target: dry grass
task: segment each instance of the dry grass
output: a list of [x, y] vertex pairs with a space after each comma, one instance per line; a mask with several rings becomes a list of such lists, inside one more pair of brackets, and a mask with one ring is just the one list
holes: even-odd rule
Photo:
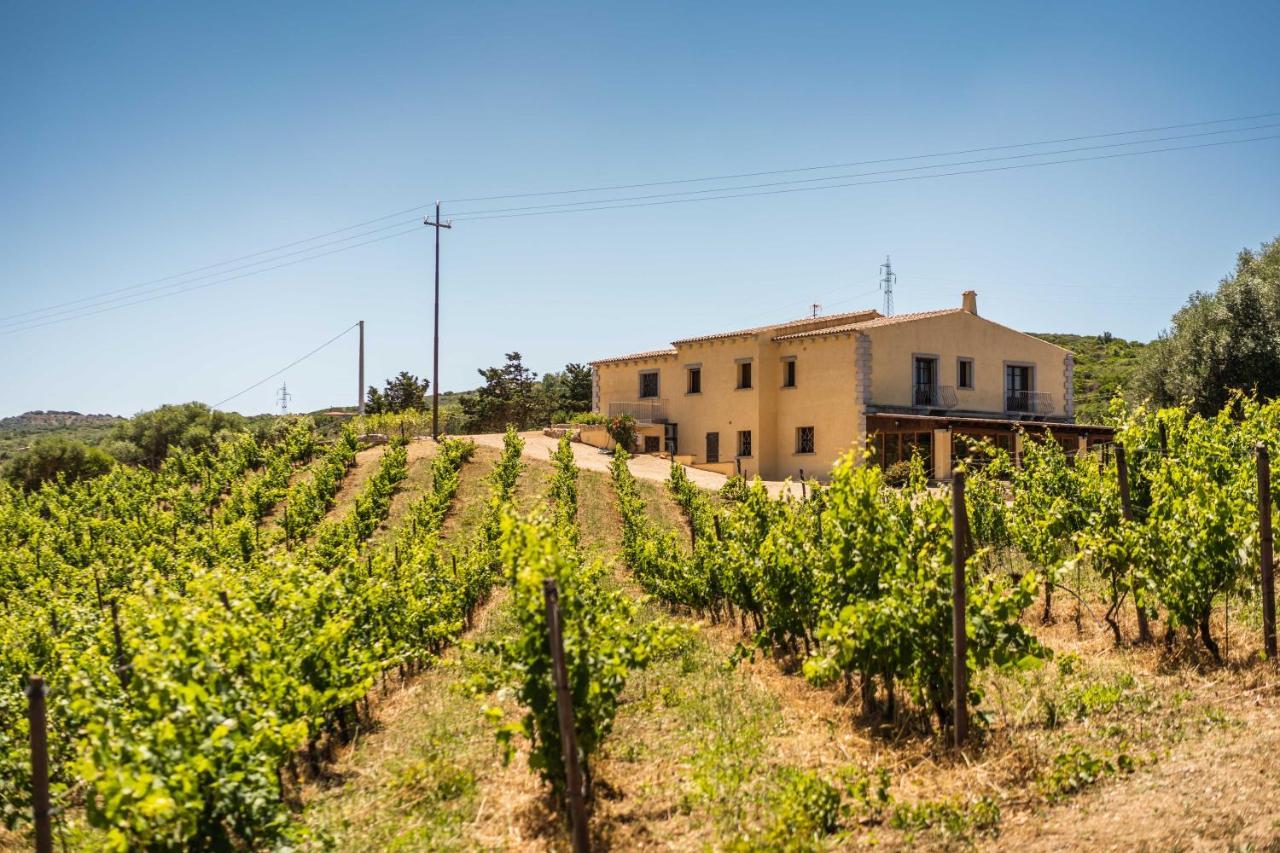
[[430, 438], [419, 438], [410, 442], [407, 447], [407, 474], [405, 479], [399, 484], [390, 504], [387, 518], [381, 523], [370, 539], [370, 545], [376, 545], [386, 538], [398, 526], [409, 507], [428, 492], [432, 486], [431, 467], [438, 450], [438, 444]]
[[442, 537], [447, 541], [454, 540], [475, 526], [483, 513], [489, 491], [488, 476], [500, 454], [492, 448], [478, 446], [470, 461], [461, 469], [458, 488], [453, 507], [446, 517], [441, 530]]
[[[672, 613], [642, 596], [618, 559], [621, 525], [608, 476], [584, 471], [580, 479], [579, 520], [586, 552], [613, 561], [617, 584], [641, 600], [640, 619], [665, 619], [685, 628], [680, 649], [631, 676], [613, 729], [594, 763], [598, 796], [591, 815], [595, 846], [601, 849], [839, 848], [874, 844], [892, 849], [970, 847], [1001, 849], [1279, 849], [1280, 774], [1270, 756], [1280, 732], [1280, 682], [1272, 668], [1256, 662], [1255, 618], [1232, 614], [1231, 665], [1215, 667], [1193, 646], [1114, 647], [1109, 631], [1097, 623], [1065, 595], [1055, 604], [1055, 624], [1027, 623], [1056, 656], [1040, 669], [983, 675], [983, 716], [972, 744], [959, 754], [922, 730], [919, 716], [890, 725], [864, 721], [856, 694], [812, 687], [796, 673], [798, 661], [761, 655], [729, 665], [730, 657], [747, 639], [737, 626]], [[339, 761], [349, 781], [315, 796], [307, 819], [331, 832], [340, 848], [449, 849], [567, 849], [567, 838], [521, 748], [505, 766], [479, 710], [488, 701], [512, 715], [519, 711], [506, 696], [477, 698], [463, 689], [485, 656], [462, 648], [383, 706], [381, 726]], [[801, 773], [823, 780], [839, 793], [845, 809], [834, 832], [800, 832], [795, 791]], [[660, 484], [641, 482], [651, 515], [668, 530], [688, 531], [682, 516]], [[518, 500], [527, 510], [543, 499], [550, 466], [534, 460], [521, 478]], [[489, 604], [473, 638], [494, 639], [511, 629], [502, 594]], [[453, 533], [469, 526], [485, 485], [472, 473], [463, 480], [471, 496], [451, 521]], [[888, 803], [858, 790], [882, 768], [891, 780]], [[439, 779], [461, 781], [441, 796]], [[1221, 640], [1225, 626], [1219, 612], [1214, 631]]]
[[358, 451], [353, 465], [344, 478], [324, 521], [333, 521], [342, 519], [353, 506], [356, 497], [377, 469], [377, 464], [388, 445], [379, 445]]
[[[373, 708], [378, 727], [338, 754], [333, 771], [340, 784], [327, 788], [312, 786], [305, 792], [307, 824], [340, 849], [462, 849], [486, 838], [485, 846], [521, 847], [525, 832], [532, 838], [556, 832], [555, 820], [542, 803], [542, 792], [520, 754], [505, 767], [491, 727], [480, 711], [493, 699], [473, 696], [467, 685], [486, 659], [470, 645], [502, 638], [513, 630], [505, 589], [498, 588], [490, 601], [481, 608], [467, 642], [450, 650], [437, 666], [375, 700]], [[445, 522], [444, 539], [458, 544], [480, 519], [489, 490], [487, 475], [500, 452], [482, 446], [463, 471], [456, 508]], [[527, 510], [543, 498], [551, 466], [527, 460], [516, 490], [516, 501]], [[515, 707], [499, 698], [497, 702], [514, 714]]]

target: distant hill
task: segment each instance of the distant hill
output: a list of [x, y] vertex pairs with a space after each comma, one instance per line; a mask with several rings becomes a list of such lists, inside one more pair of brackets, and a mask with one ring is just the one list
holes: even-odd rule
[[20, 432], [27, 433], [76, 428], [94, 428], [113, 425], [125, 419], [121, 417], [107, 414], [84, 414], [73, 411], [42, 411], [38, 410], [0, 419], [0, 432]]
[[19, 415], [0, 419], [0, 460], [7, 459], [16, 452], [24, 449], [35, 439], [45, 435], [55, 434], [92, 444], [100, 442], [115, 425], [125, 420], [121, 417], [107, 414], [82, 414], [77, 411], [32, 411]]
[[1115, 337], [1106, 332], [1100, 335], [1085, 335], [1050, 333], [1030, 333], [1037, 337], [1071, 350], [1075, 354], [1074, 387], [1077, 419], [1083, 422], [1100, 422], [1110, 400], [1118, 390], [1127, 389], [1137, 367], [1141, 354], [1148, 344]]

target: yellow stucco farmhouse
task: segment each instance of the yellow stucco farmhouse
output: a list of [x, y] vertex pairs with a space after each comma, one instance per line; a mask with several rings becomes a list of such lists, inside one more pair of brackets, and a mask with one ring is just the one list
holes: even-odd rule
[[826, 477], [835, 461], [852, 446], [867, 446], [870, 460], [886, 467], [919, 452], [934, 479], [949, 479], [959, 434], [985, 438], [1017, 454], [1024, 436], [1052, 436], [1073, 451], [1110, 437], [1110, 429], [1074, 423], [1072, 390], [1073, 356], [1068, 350], [984, 318], [978, 314], [976, 292], [965, 291], [960, 307], [888, 317], [872, 310], [822, 316], [674, 341], [670, 348], [593, 361], [593, 411], [610, 416], [631, 414], [639, 424], [638, 450], [669, 453], [691, 466], [773, 480], [802, 476]]

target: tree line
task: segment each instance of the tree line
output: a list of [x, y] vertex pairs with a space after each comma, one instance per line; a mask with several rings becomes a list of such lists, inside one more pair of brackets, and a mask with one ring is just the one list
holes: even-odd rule
[[[0, 476], [28, 491], [61, 476], [69, 482], [100, 476], [119, 462], [157, 470], [174, 447], [197, 453], [215, 448], [225, 436], [246, 431], [265, 441], [281, 428], [281, 419], [271, 416], [246, 417], [237, 413], [220, 411], [198, 402], [166, 405], [141, 413], [112, 427], [99, 442], [92, 443], [55, 434], [36, 438], [31, 445], [4, 463]], [[455, 401], [441, 407], [447, 432], [458, 434], [504, 431], [509, 424], [521, 430], [544, 426], [590, 410], [592, 382], [589, 366], [571, 362], [562, 370], [539, 375], [525, 366], [520, 352], [509, 352], [502, 365], [478, 370], [482, 383], [477, 389], [451, 396]], [[369, 386], [366, 396], [366, 413], [374, 414], [430, 410], [430, 382], [403, 370], [379, 387]]]
[[1210, 417], [1224, 407], [1235, 392], [1252, 393], [1265, 400], [1280, 396], [1280, 237], [1263, 244], [1258, 250], [1244, 249], [1239, 253], [1234, 270], [1222, 279], [1214, 292], [1196, 291], [1173, 317], [1171, 327], [1146, 348], [1128, 392], [1134, 403], [1148, 400], [1160, 406], [1185, 405], [1194, 413]]
[[[568, 363], [562, 371], [546, 373], [542, 376], [524, 366], [521, 353], [514, 351], [506, 354], [504, 364], [477, 370], [483, 384], [475, 389], [456, 396], [457, 402], [449, 404], [448, 421], [454, 428], [450, 431], [464, 433], [500, 432], [510, 425], [522, 430], [544, 426], [589, 411], [591, 407], [592, 380], [590, 367], [579, 363]], [[403, 371], [395, 377], [386, 381], [381, 391], [373, 386], [368, 387], [365, 409], [368, 414], [383, 414], [430, 409], [429, 381]]]

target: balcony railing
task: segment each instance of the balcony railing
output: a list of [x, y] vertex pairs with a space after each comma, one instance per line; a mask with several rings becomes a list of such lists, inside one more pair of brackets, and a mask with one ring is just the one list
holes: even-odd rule
[[1006, 411], [1010, 412], [1036, 414], [1051, 414], [1053, 410], [1053, 403], [1052, 396], [1048, 392], [1007, 390], [1006, 395]]
[[913, 386], [913, 406], [937, 409], [951, 409], [956, 407], [957, 401], [954, 387], [948, 386]]
[[629, 415], [638, 422], [645, 423], [665, 423], [667, 419], [665, 412], [665, 400], [642, 400], [640, 401], [610, 401], [608, 408], [608, 416], [612, 418], [624, 415]]

